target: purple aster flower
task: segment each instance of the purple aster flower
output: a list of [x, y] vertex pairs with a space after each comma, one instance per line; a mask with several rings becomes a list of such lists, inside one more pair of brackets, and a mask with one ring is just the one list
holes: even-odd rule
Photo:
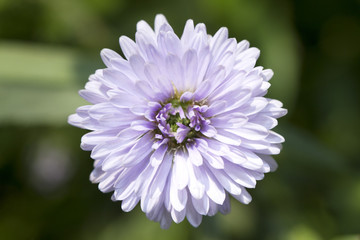
[[266, 172], [273, 171], [278, 167], [271, 155], [280, 153], [283, 137], [271, 130], [277, 125], [277, 119], [287, 113], [281, 102], [264, 97], [270, 85], [269, 81], [273, 74], [272, 70], [254, 67], [260, 52], [257, 48], [249, 48], [249, 43], [245, 40], [238, 43], [235, 38], [228, 38], [228, 28], [220, 28], [213, 37], [207, 34], [205, 25], [201, 23], [195, 26], [192, 20], [187, 21], [181, 39], [177, 36], [162, 14], [155, 17], [155, 31], [144, 21], [138, 22], [135, 42], [125, 36], [120, 37], [120, 45], [125, 58], [110, 49], [102, 50], [101, 55], [106, 67], [91, 75], [85, 89], [80, 91], [80, 95], [92, 104], [79, 107], [76, 113], [69, 117], [69, 124], [92, 131], [82, 137], [81, 148], [91, 152], [91, 156], [94, 160], [94, 169], [90, 177], [91, 181], [99, 184], [99, 189], [103, 192], [113, 192], [112, 201], [122, 201], [121, 206], [124, 211], [130, 211], [140, 202], [141, 209], [149, 219], [160, 222], [162, 228], [168, 228], [173, 221], [179, 223], [186, 217], [194, 227], [200, 225], [203, 215], [212, 216], [219, 211], [224, 214], [230, 210], [230, 196], [245, 204], [250, 203], [251, 197], [245, 188], [254, 188], [257, 180], [261, 180]]

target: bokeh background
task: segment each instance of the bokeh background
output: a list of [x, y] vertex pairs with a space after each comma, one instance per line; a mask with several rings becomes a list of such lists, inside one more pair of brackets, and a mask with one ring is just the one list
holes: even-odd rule
[[[344, 240], [360, 239], [360, 81], [360, 4], [358, 0], [327, 1], [301, 0], [188, 0], [178, 1], [156, 0], [0, 0], [0, 239], [112, 239], [189, 239], [212, 240], [220, 239], [315, 240], [321, 239]], [[180, 224], [173, 224], [169, 230], [161, 230], [159, 224], [149, 221], [138, 207], [130, 213], [122, 213], [119, 202], [112, 202], [109, 194], [103, 194], [87, 179], [93, 167], [89, 152], [80, 151], [80, 138], [87, 131], [68, 126], [66, 117], [86, 102], [77, 95], [91, 73], [104, 66], [99, 56], [100, 49], [107, 47], [120, 52], [118, 41], [119, 35], [127, 35], [134, 39], [136, 21], [143, 19], [152, 24], [156, 13], [164, 13], [179, 36], [187, 19], [193, 18], [195, 23], [204, 22], [210, 34], [214, 34], [219, 27], [227, 26], [231, 37], [250, 40], [251, 45], [262, 49], [258, 64], [275, 71], [269, 96], [281, 100], [289, 111], [276, 128], [286, 139], [282, 153], [276, 157], [280, 168], [274, 173], [270, 173], [251, 191], [254, 200], [247, 206], [233, 200], [231, 213], [226, 216], [205, 217], [199, 228], [195, 229], [186, 221]]]

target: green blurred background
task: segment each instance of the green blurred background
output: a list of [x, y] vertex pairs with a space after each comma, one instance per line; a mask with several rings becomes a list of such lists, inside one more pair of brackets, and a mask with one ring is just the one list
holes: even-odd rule
[[[155, 0], [0, 0], [0, 239], [173, 239], [189, 239], [212, 240], [220, 239], [313, 240], [323, 239], [344, 240], [360, 239], [360, 126], [359, 72], [360, 66], [360, 2], [356, 0], [331, 1], [297, 0], [248, 1], [242, 0], [189, 0], [177, 1]], [[187, 19], [192, 18], [196, 23], [204, 22], [212, 35], [219, 28], [227, 25], [231, 37], [250, 40], [251, 45], [262, 49], [258, 64], [275, 71], [269, 96], [281, 100], [289, 111], [276, 129], [287, 138], [282, 153], [276, 157], [280, 168], [274, 173], [270, 173], [251, 191], [254, 200], [248, 206], [232, 201], [232, 212], [226, 216], [205, 217], [199, 228], [195, 229], [186, 222], [173, 224], [169, 230], [161, 230], [159, 224], [149, 221], [138, 207], [130, 213], [123, 213], [118, 202], [110, 201], [111, 194], [103, 194], [87, 179], [93, 167], [88, 152], [83, 152], [79, 146], [81, 136], [87, 132], [67, 125], [67, 116], [86, 103], [76, 94], [96, 69], [104, 67], [99, 56], [100, 49], [107, 47], [119, 52], [118, 39], [121, 34], [134, 38], [136, 21], [143, 19], [152, 24], [156, 13], [164, 13], [179, 36]]]

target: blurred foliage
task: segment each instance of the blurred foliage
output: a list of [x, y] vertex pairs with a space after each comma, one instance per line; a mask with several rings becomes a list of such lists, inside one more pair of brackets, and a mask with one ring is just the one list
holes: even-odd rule
[[[0, 0], [0, 239], [189, 239], [212, 240], [218, 239], [315, 240], [319, 239], [350, 240], [360, 239], [360, 166], [359, 157], [360, 113], [359, 100], [360, 38], [359, 1], [261, 0], [248, 1], [242, 0], [149, 1], [141, 0]], [[130, 213], [122, 213], [119, 203], [112, 202], [109, 194], [102, 194], [87, 179], [93, 165], [88, 153], [79, 149], [80, 138], [86, 131], [67, 126], [67, 116], [85, 103], [77, 94], [87, 80], [87, 76], [103, 66], [99, 54], [102, 48], [110, 48], [120, 52], [117, 39], [121, 35], [134, 36], [136, 22], [142, 19], [152, 23], [156, 13], [164, 13], [179, 36], [186, 20], [192, 18], [196, 23], [204, 22], [212, 35], [221, 26], [227, 26], [231, 37], [248, 40], [262, 51], [258, 64], [275, 71], [269, 96], [282, 100], [289, 112], [277, 129], [287, 139], [282, 153], [276, 157], [280, 167], [275, 173], [269, 174], [251, 191], [253, 202], [245, 206], [233, 200], [231, 213], [226, 216], [204, 217], [200, 227], [195, 229], [186, 222], [175, 224], [168, 230], [161, 230], [158, 224], [148, 220], [138, 207]]]

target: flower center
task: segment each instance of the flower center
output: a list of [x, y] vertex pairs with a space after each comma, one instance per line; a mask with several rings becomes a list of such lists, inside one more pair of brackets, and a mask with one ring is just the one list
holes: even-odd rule
[[175, 115], [171, 114], [169, 114], [169, 119], [168, 117], [167, 122], [170, 126], [170, 130], [171, 128], [172, 132], [177, 132], [177, 131], [179, 127], [178, 123], [179, 123], [183, 125], [188, 126], [190, 122], [190, 120], [185, 117], [186, 118], [181, 118], [180, 114], [178, 111]]
[[202, 115], [202, 113], [207, 110], [207, 106], [200, 107], [189, 102], [182, 102], [177, 99], [172, 99], [164, 106], [160, 109], [155, 118], [158, 126], [156, 137], [160, 140], [166, 138], [173, 147], [176, 147], [180, 145], [190, 141], [195, 137], [202, 134], [201, 130], [209, 124], [210, 120], [205, 119]]

